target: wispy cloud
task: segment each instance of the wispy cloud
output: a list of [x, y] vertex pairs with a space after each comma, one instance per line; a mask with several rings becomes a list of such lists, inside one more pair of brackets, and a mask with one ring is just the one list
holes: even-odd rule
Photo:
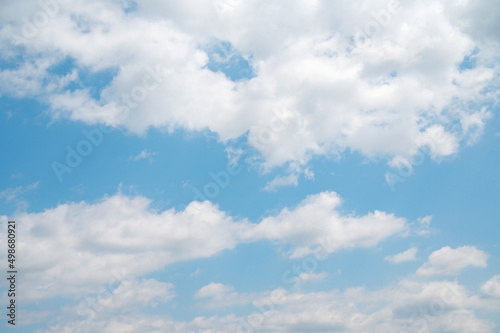
[[39, 181], [35, 182], [35, 183], [25, 186], [10, 187], [0, 192], [0, 199], [2, 199], [6, 201], [12, 201], [19, 198], [24, 194], [32, 190], [36, 190], [39, 185]]
[[144, 159], [148, 159], [150, 164], [154, 161], [154, 156], [158, 155], [157, 154], [157, 152], [152, 152], [146, 149], [144, 149], [138, 154], [134, 156], [130, 156], [129, 159], [131, 161], [136, 161]]
[[194, 272], [190, 273], [189, 276], [191, 278], [198, 276], [200, 273], [201, 272], [199, 268], [197, 268]]
[[303, 282], [315, 281], [319, 281], [323, 280], [327, 277], [327, 273], [323, 272], [321, 273], [305, 272], [304, 272], [299, 275], [299, 279]]

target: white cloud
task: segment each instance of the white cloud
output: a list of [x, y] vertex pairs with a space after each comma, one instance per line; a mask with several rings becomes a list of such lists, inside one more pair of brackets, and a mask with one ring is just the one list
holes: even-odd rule
[[239, 297], [246, 302], [253, 302], [253, 308], [245, 315], [228, 314], [224, 316], [197, 317], [190, 321], [175, 321], [167, 317], [132, 313], [124, 306], [121, 312], [111, 313], [105, 310], [85, 326], [82, 332], [112, 332], [111, 328], [119, 331], [126, 329], [131, 332], [218, 332], [225, 333], [241, 331], [284, 332], [312, 332], [317, 331], [334, 332], [370, 332], [379, 333], [404, 331], [411, 333], [423, 332], [436, 333], [447, 331], [461, 333], [475, 332], [482, 333], [494, 333], [494, 324], [476, 315], [476, 307], [480, 306], [463, 285], [449, 281], [419, 282], [412, 280], [402, 280], [397, 285], [371, 291], [361, 288], [349, 288], [342, 291], [336, 290], [309, 293], [297, 292], [293, 293], [280, 288], [252, 295], [236, 292], [232, 286], [212, 283], [199, 290], [204, 296], [212, 300], [216, 296], [222, 303], [228, 294], [233, 301]]
[[17, 199], [27, 192], [37, 189], [39, 185], [39, 181], [35, 182], [35, 183], [25, 186], [10, 187], [0, 192], [0, 199], [6, 200], [7, 201], [11, 201]]
[[38, 310], [18, 309], [19, 317], [24, 316], [25, 319], [20, 323], [15, 323], [20, 327], [33, 324], [42, 324], [48, 321], [50, 317], [55, 315], [58, 312], [53, 309], [47, 310], [36, 309]]
[[481, 288], [481, 292], [485, 295], [493, 297], [500, 298], [500, 275], [497, 275], [492, 278], [486, 282], [485, 282]]
[[198, 276], [200, 273], [201, 272], [199, 268], [197, 268], [194, 272], [190, 273], [189, 276], [191, 278]]
[[236, 292], [234, 287], [232, 286], [219, 283], [211, 283], [199, 289], [195, 294], [195, 298], [202, 301], [201, 305], [206, 308], [217, 308], [249, 304], [257, 297], [257, 294], [247, 293], [240, 293]]
[[470, 266], [479, 267], [486, 267], [487, 263], [488, 255], [484, 252], [472, 246], [464, 246], [454, 249], [447, 246], [432, 253], [429, 257], [428, 261], [417, 270], [417, 274], [422, 276], [441, 275], [450, 275], [459, 274], [464, 269]]
[[416, 254], [418, 250], [415, 246], [403, 252], [385, 257], [385, 261], [386, 260], [392, 263], [397, 264], [410, 261], [415, 261], [416, 259]]
[[315, 175], [313, 171], [312, 171], [307, 168], [304, 171], [305, 178], [310, 180], [314, 180]]
[[432, 220], [432, 216], [426, 216], [417, 219], [418, 225], [418, 226], [416, 229], [417, 236], [418, 235], [426, 235], [430, 234], [431, 231], [430, 226]]
[[26, 300], [65, 295], [79, 296], [95, 287], [111, 280], [114, 273], [124, 270], [123, 275], [140, 276], [149, 272], [158, 270], [170, 263], [197, 258], [209, 257], [223, 250], [235, 247], [241, 240], [240, 234], [249, 227], [247, 222], [236, 222], [209, 202], [191, 202], [184, 211], [169, 210], [159, 213], [152, 210], [150, 200], [143, 197], [128, 198], [121, 193], [92, 204], [83, 202], [63, 204], [39, 213], [22, 213], [14, 218], [21, 221], [19, 233], [23, 235], [19, 240], [19, 249], [25, 254], [19, 259], [24, 271], [23, 288]]
[[234, 287], [225, 285], [220, 283], [210, 283], [210, 284], [203, 287], [199, 290], [197, 292], [195, 296], [198, 299], [209, 298], [220, 299], [218, 300], [225, 298], [229, 294], [234, 291]]
[[150, 307], [156, 307], [160, 304], [168, 302], [175, 297], [174, 290], [174, 286], [170, 283], [160, 282], [154, 279], [144, 279], [140, 280], [127, 280], [119, 281], [117, 287], [112, 290], [109, 288], [94, 295], [88, 295], [80, 302], [75, 306], [78, 314], [90, 314], [95, 315], [96, 312], [121, 310], [134, 311]]
[[[398, 10], [393, 10], [386, 1], [341, 1], [334, 4], [327, 0], [278, 2], [258, 1], [196, 1], [169, 2], [154, 0], [137, 4], [137, 10], [125, 14], [122, 2], [94, 0], [59, 6], [57, 12], [32, 40], [23, 38], [23, 15], [29, 19], [41, 7], [25, 1], [21, 7], [9, 5], [1, 17], [0, 44], [8, 50], [3, 57], [18, 56], [12, 45], [24, 47], [25, 61], [16, 69], [6, 69], [0, 72], [2, 93], [17, 96], [36, 97], [49, 104], [52, 115], [91, 123], [100, 122], [122, 127], [140, 134], [150, 127], [196, 131], [209, 130], [218, 134], [222, 141], [248, 134], [248, 142], [262, 154], [264, 166], [269, 167], [291, 163], [306, 164], [313, 155], [336, 155], [349, 149], [358, 151], [369, 157], [408, 158], [424, 145], [430, 146], [432, 158], [454, 155], [462, 142], [474, 142], [491, 113], [487, 110], [471, 107], [473, 100], [498, 100], [494, 89], [482, 89], [498, 82], [498, 64], [494, 62], [498, 49], [498, 34], [485, 30], [486, 22], [498, 22], [498, 11], [487, 9], [495, 6], [490, 0], [453, 2], [445, 1], [400, 2]], [[224, 74], [212, 72], [206, 68], [209, 48], [220, 42], [231, 43], [234, 52], [249, 60], [255, 77], [233, 83]], [[96, 101], [85, 88], [68, 93], [64, 88], [67, 83], [78, 79], [78, 73], [84, 68], [94, 72], [104, 69], [118, 69], [117, 74]], [[47, 70], [67, 57], [74, 58], [78, 67], [70, 75], [58, 76]], [[141, 95], [148, 67], [165, 69], [157, 85]], [[476, 67], [461, 70], [458, 65], [475, 50]], [[123, 94], [135, 95], [130, 108], [116, 107], [123, 99]], [[359, 34], [370, 27], [379, 31], [362, 43]], [[286, 113], [285, 119], [273, 119], [276, 112]], [[94, 45], [84, 49], [80, 45]]]
[[[23, 237], [19, 239], [19, 248], [24, 254], [19, 260], [24, 272], [23, 285], [26, 300], [33, 300], [63, 295], [77, 297], [110, 280], [116, 272], [128, 276], [139, 276], [161, 269], [171, 263], [212, 256], [224, 250], [233, 248], [239, 244], [267, 239], [289, 245], [292, 250], [292, 257], [307, 255], [316, 249], [331, 252], [344, 248], [371, 247], [391, 236], [404, 232], [407, 227], [406, 220], [383, 212], [375, 211], [364, 216], [342, 215], [338, 212], [341, 200], [337, 194], [332, 192], [325, 192], [309, 196], [293, 209], [285, 208], [275, 216], [264, 217], [259, 223], [251, 223], [245, 220], [235, 220], [209, 202], [191, 202], [182, 212], [171, 209], [160, 213], [153, 210], [149, 199], [142, 197], [127, 197], [120, 193], [91, 204], [84, 202], [63, 204], [39, 213], [20, 213], [13, 218], [24, 222], [18, 226]], [[5, 224], [7, 218], [1, 217]]]
[[277, 176], [272, 180], [267, 183], [264, 188], [265, 191], [269, 191], [271, 192], [276, 191], [279, 187], [288, 186], [297, 186], [298, 184], [298, 175], [296, 174], [289, 174], [291, 175], [283, 176]]
[[[71, 329], [83, 332], [112, 332], [120, 327], [119, 331], [130, 331], [131, 326], [122, 323], [129, 318], [142, 315], [149, 316], [142, 311], [149, 308], [157, 306], [168, 302], [174, 297], [173, 286], [171, 283], [160, 282], [154, 279], [143, 279], [141, 280], [128, 280], [120, 281], [117, 287], [112, 290], [108, 289], [100, 292], [96, 294], [88, 295], [80, 302], [74, 306], [68, 308], [64, 308], [57, 321], [57, 324], [50, 328], [49, 332], [62, 332], [71, 331]], [[154, 327], [155, 322], [148, 324]], [[143, 323], [138, 319], [137, 323]]]
[[331, 252], [346, 248], [361, 247], [372, 247], [388, 237], [398, 234], [404, 234], [407, 230], [407, 224], [405, 218], [398, 218], [393, 215], [378, 211], [362, 216], [347, 215], [343, 216], [338, 211], [341, 204], [341, 199], [335, 192], [323, 192], [319, 194], [309, 196], [293, 209], [284, 208], [278, 215], [264, 218], [251, 232], [249, 236], [253, 239], [270, 239], [294, 245], [291, 257], [302, 257], [321, 249]]
[[328, 273], [323, 272], [321, 273], [303, 272], [298, 277], [300, 281], [305, 282], [321, 280], [323, 280], [326, 278], [327, 274]]

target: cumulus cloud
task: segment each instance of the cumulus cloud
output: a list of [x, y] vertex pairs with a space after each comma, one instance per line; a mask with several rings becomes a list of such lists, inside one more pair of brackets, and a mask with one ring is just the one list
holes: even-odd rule
[[21, 213], [15, 219], [24, 222], [19, 225], [19, 233], [23, 235], [19, 240], [19, 249], [25, 254], [19, 259], [24, 271], [23, 288], [26, 300], [65, 295], [80, 296], [94, 287], [109, 282], [117, 271], [124, 275], [138, 276], [160, 269], [169, 263], [197, 258], [209, 257], [225, 249], [234, 248], [241, 240], [240, 233], [248, 227], [248, 223], [235, 221], [209, 202], [193, 202], [182, 211], [168, 210], [158, 214], [150, 207], [151, 201], [143, 197], [128, 198], [120, 193], [91, 204], [84, 202], [63, 204], [39, 213]]
[[145, 149], [138, 154], [134, 156], [130, 156], [129, 159], [131, 161], [136, 161], [144, 159], [148, 159], [150, 164], [151, 163], [154, 161], [154, 156], [157, 155], [157, 152], [150, 152], [149, 150]]
[[415, 261], [416, 259], [416, 254], [418, 250], [415, 246], [403, 252], [385, 257], [385, 261], [386, 260], [392, 263], [397, 264], [410, 261]]
[[279, 187], [288, 186], [297, 186], [298, 184], [298, 175], [296, 174], [291, 174], [287, 176], [277, 176], [272, 180], [267, 183], [264, 188], [264, 190], [272, 192], [277, 190]]
[[[77, 297], [98, 285], [109, 282], [117, 272], [122, 275], [140, 276], [161, 269], [171, 263], [212, 256], [221, 251], [233, 248], [239, 244], [269, 239], [290, 246], [292, 257], [303, 256], [317, 249], [332, 252], [345, 248], [368, 247], [374, 246], [388, 237], [404, 232], [407, 227], [405, 219], [379, 211], [362, 216], [343, 215], [338, 212], [341, 200], [335, 192], [324, 192], [306, 198], [293, 209], [285, 208], [275, 216], [267, 216], [257, 223], [251, 223], [244, 219], [234, 219], [210, 202], [191, 202], [182, 212], [171, 209], [160, 213], [151, 209], [151, 201], [143, 197], [128, 197], [120, 193], [110, 197], [106, 197], [94, 203], [68, 203], [37, 213], [21, 213], [14, 218], [21, 221], [19, 247], [24, 254], [19, 260], [24, 272], [23, 287], [26, 301], [64, 295]], [[8, 218], [2, 217], [4, 224]]]
[[[158, 281], [154, 279], [143, 279], [141, 280], [128, 280], [118, 281], [117, 286], [113, 289], [104, 290], [96, 294], [87, 295], [84, 299], [74, 306], [64, 309], [56, 324], [46, 331], [55, 332], [65, 332], [73, 330], [83, 332], [95, 331], [104, 332], [121, 331], [126, 330], [130, 331], [131, 325], [122, 324], [129, 318], [139, 315], [149, 316], [143, 310], [169, 302], [174, 297], [173, 284]], [[140, 319], [136, 323], [141, 323]], [[153, 328], [156, 323], [152, 323]]]
[[206, 308], [218, 308], [239, 305], [251, 304], [254, 299], [258, 297], [256, 293], [241, 293], [237, 292], [233, 286], [220, 283], [211, 283], [199, 289], [195, 294], [195, 298], [201, 301], [201, 305]]
[[[1, 18], [0, 43], [11, 50], [2, 56], [13, 59], [22, 48], [24, 62], [16, 69], [5, 69], [0, 72], [2, 94], [35, 97], [48, 104], [52, 115], [92, 123], [100, 122], [124, 128], [135, 133], [142, 133], [151, 127], [215, 132], [223, 142], [248, 134], [248, 142], [260, 152], [265, 166], [270, 167], [291, 163], [306, 164], [314, 155], [335, 155], [348, 150], [356, 150], [369, 157], [408, 158], [424, 146], [429, 148], [433, 159], [455, 154], [464, 140], [475, 142], [490, 115], [487, 106], [478, 109], [474, 104], [497, 100], [498, 66], [494, 61], [498, 50], [498, 33], [479, 33], [487, 27], [484, 17], [486, 12], [488, 22], [498, 22], [498, 11], [485, 10], [494, 6], [489, 0], [452, 2], [446, 1], [393, 2], [379, 1], [290, 1], [285, 4], [260, 0], [244, 1], [150, 1], [138, 3], [134, 10], [127, 10], [122, 1], [73, 1], [71, 6], [59, 4], [56, 12], [43, 27], [36, 28], [36, 39], [25, 35], [33, 14], [42, 10], [39, 4], [21, 1], [22, 5], [8, 5]], [[231, 45], [231, 54], [246, 60], [252, 73], [244, 80], [233, 81], [222, 72], [213, 72], [208, 67], [212, 50], [223, 43]], [[84, 70], [117, 72], [111, 81], [96, 98], [87, 86], [70, 92], [65, 88], [69, 82], [80, 81], [78, 73]], [[74, 59], [75, 65], [69, 73], [56, 74], [49, 69], [68, 58]], [[474, 54], [474, 65], [462, 66], [464, 59]], [[276, 120], [275, 113], [287, 115]], [[80, 45], [94, 45], [84, 49]]]
[[432, 253], [429, 257], [428, 261], [417, 270], [417, 274], [422, 276], [443, 275], [450, 275], [459, 274], [464, 269], [470, 266], [477, 267], [486, 267], [487, 265], [488, 254], [480, 250], [473, 246], [464, 246], [454, 249], [448, 246], [446, 246]]
[[406, 233], [408, 227], [405, 219], [393, 215], [378, 211], [361, 216], [347, 215], [341, 215], [338, 211], [341, 204], [341, 199], [335, 192], [324, 192], [309, 196], [293, 209], [285, 208], [277, 215], [264, 218], [250, 233], [250, 237], [254, 239], [265, 239], [274, 240], [294, 245], [291, 257], [302, 257], [319, 250], [331, 252], [346, 248], [363, 247], [369, 247], [374, 246], [384, 239], [393, 235]]
[[122, 281], [109, 297], [111, 298], [102, 301], [103, 306], [112, 309], [123, 307], [133, 310], [135, 308], [155, 307], [160, 304], [168, 302], [174, 297], [173, 284], [161, 282], [153, 279], [146, 279], [142, 280], [128, 280]]
[[497, 298], [500, 298], [500, 275], [498, 275], [493, 277], [482, 285], [481, 290], [481, 292], [485, 295]]
[[221, 284], [212, 283], [202, 288], [196, 293], [196, 297], [221, 299], [228, 294], [233, 299], [239, 297], [246, 302], [252, 302], [253, 308], [245, 315], [228, 314], [224, 316], [197, 317], [190, 321], [175, 321], [170, 318], [143, 314], [139, 315], [131, 313], [126, 317], [119, 312], [111, 313], [105, 311], [83, 328], [82, 332], [100, 331], [105, 332], [126, 328], [131, 332], [185, 332], [200, 331], [229, 333], [239, 331], [306, 332], [323, 331], [348, 332], [374, 332], [378, 333], [406, 331], [410, 333], [425, 332], [436, 333], [446, 331], [461, 333], [475, 332], [484, 333], [494, 333], [494, 324], [477, 316], [475, 311], [478, 304], [465, 287], [455, 282], [446, 281], [420, 282], [405, 279], [396, 285], [372, 291], [360, 287], [319, 292], [290, 292], [281, 288], [251, 295], [237, 292], [233, 287]]

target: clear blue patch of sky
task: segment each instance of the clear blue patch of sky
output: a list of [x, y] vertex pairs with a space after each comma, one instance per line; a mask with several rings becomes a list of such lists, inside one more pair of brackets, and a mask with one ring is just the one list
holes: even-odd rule
[[228, 42], [220, 42], [213, 45], [208, 49], [206, 50], [209, 60], [207, 67], [210, 70], [214, 72], [223, 72], [227, 77], [233, 81], [236, 81], [244, 79], [249, 79], [255, 76], [252, 68], [248, 60], [236, 49]]
[[479, 48], [475, 48], [468, 56], [465, 56], [462, 62], [459, 66], [459, 70], [462, 71], [469, 69], [472, 69], [476, 67], [477, 58], [475, 56], [479, 53], [480, 49]]

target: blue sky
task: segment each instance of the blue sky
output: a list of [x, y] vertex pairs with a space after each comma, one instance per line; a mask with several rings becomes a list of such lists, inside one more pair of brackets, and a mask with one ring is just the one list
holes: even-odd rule
[[[460, 5], [443, 2], [373, 1], [293, 1], [287, 4], [277, 1], [146, 1], [142, 3], [96, 0], [71, 4], [55, 0], [39, 3], [4, 4], [0, 20], [0, 145], [4, 158], [0, 172], [1, 259], [6, 262], [6, 221], [18, 221], [19, 307], [16, 330], [26, 332], [497, 332], [500, 307], [499, 190], [500, 124], [498, 118], [499, 46], [499, 7], [489, 0], [465, 1]], [[1, 287], [3, 304], [8, 302], [5, 282]], [[5, 319], [1, 326], [12, 329]]]

